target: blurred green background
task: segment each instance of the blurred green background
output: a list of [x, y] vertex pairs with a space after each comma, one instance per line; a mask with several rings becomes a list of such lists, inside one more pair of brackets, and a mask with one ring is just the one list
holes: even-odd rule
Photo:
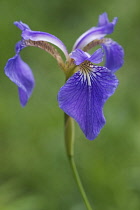
[[21, 107], [18, 100], [17, 88], [3, 73], [4, 66], [9, 58], [14, 56], [14, 48], [15, 44], [20, 38], [21, 31], [12, 24], [15, 21], [21, 20], [29, 25], [32, 30], [46, 31], [55, 35], [61, 39], [66, 45], [70, 53], [75, 40], [84, 32], [91, 27], [96, 25], [98, 20], [98, 15], [106, 11], [110, 20], [117, 16], [119, 20], [115, 28], [115, 32], [109, 36], [123, 46], [125, 50], [125, 65], [116, 74], [120, 82], [119, 86], [115, 93], [107, 102], [104, 108], [107, 123], [96, 140], [90, 141], [86, 139], [76, 123], [76, 132], [75, 155], [77, 165], [82, 181], [92, 206], [97, 210], [140, 210], [140, 100], [139, 96], [140, 86], [140, 73], [139, 69], [140, 55], [139, 51], [140, 23], [140, 4], [138, 0], [129, 1], [125, 0], [100, 0], [96, 1], [92, 0], [80, 0], [76, 1], [68, 0], [42, 0], [38, 1], [32, 0], [0, 0], [0, 7], [0, 106], [0, 210], [86, 210], [78, 190], [66, 156], [63, 133], [63, 112], [58, 108], [57, 97], [58, 90], [64, 84], [64, 76], [58, 68], [57, 64], [53, 58], [48, 54], [40, 49], [31, 47], [27, 48], [22, 51], [22, 57], [30, 66], [34, 73], [36, 81], [36, 86], [32, 96], [29, 102], [25, 108]]

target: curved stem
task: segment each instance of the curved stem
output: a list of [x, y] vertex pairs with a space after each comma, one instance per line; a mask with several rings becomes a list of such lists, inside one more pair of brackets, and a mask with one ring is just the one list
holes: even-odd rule
[[74, 174], [75, 178], [76, 181], [81, 194], [85, 204], [87, 208], [87, 210], [92, 210], [92, 209], [89, 202], [86, 194], [80, 179], [77, 169], [75, 162], [73, 157], [69, 157], [70, 163]]
[[78, 187], [83, 199], [86, 206], [87, 210], [92, 210], [91, 206], [86, 195], [85, 191], [81, 182], [80, 177], [78, 173], [78, 172], [74, 159], [74, 121], [71, 117], [66, 114], [65, 115], [65, 141], [67, 153], [72, 170]]

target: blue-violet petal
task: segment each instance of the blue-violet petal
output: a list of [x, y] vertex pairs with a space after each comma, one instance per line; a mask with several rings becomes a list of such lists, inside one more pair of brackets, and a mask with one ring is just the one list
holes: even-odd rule
[[87, 73], [87, 72], [80, 71], [80, 70], [70, 77], [66, 83], [60, 90], [58, 94], [58, 100], [60, 108], [67, 114], [76, 120], [87, 138], [91, 140], [95, 139], [100, 132], [101, 128], [104, 126], [105, 122], [105, 118], [103, 112], [103, 106], [105, 102], [114, 92], [118, 84], [118, 81], [116, 77], [111, 71], [104, 67], [97, 66], [93, 66], [93, 67], [92, 71]]
[[28, 100], [30, 97], [34, 87], [34, 77], [30, 68], [21, 58], [20, 55], [16, 54], [13, 58], [9, 59], [5, 67], [5, 73], [9, 78], [9, 79], [17, 85], [19, 90], [19, 94], [20, 102], [22, 106], [25, 106], [28, 101]]
[[93, 63], [97, 64], [102, 62], [103, 60], [104, 52], [103, 54], [103, 50], [104, 49], [100, 48], [98, 49], [92, 54], [88, 60], [92, 62]]
[[[104, 14], [99, 15], [98, 23], [98, 27], [100, 27], [108, 24], [109, 22], [108, 16], [106, 12], [102, 13]], [[118, 19], [119, 18], [115, 17], [112, 22], [115, 26], [116, 24], [118, 20]]]
[[78, 65], [85, 61], [86, 60], [88, 60], [90, 56], [89, 54], [85, 52], [80, 49], [77, 49], [73, 51], [70, 55], [70, 57], [74, 59], [76, 65]]
[[103, 14], [99, 16], [98, 26], [96, 27], [92, 27], [92, 28], [88, 30], [79, 37], [76, 41], [73, 47], [73, 51], [74, 50], [78, 48], [79, 49], [83, 49], [87, 44], [96, 39], [100, 39], [107, 35], [107, 34], [111, 34], [114, 30], [114, 26], [115, 26], [117, 22], [117, 18], [114, 18], [112, 22], [109, 22], [108, 17], [107, 19], [107, 15], [108, 14], [104, 13]]
[[23, 31], [27, 29], [28, 30], [30, 30], [29, 26], [21, 21], [17, 22], [19, 21], [15, 21], [14, 24], [16, 26], [21, 30]]
[[116, 42], [110, 39], [106, 39], [108, 40], [102, 45], [105, 51], [105, 58], [106, 56], [105, 66], [109, 69], [113, 71], [111, 72], [114, 72], [119, 69], [123, 65], [124, 61], [124, 51], [121, 45], [120, 45]]

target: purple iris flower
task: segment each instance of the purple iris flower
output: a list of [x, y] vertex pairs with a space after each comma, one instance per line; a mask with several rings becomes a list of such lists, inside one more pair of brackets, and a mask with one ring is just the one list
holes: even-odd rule
[[[22, 106], [25, 106], [32, 93], [34, 86], [34, 78], [30, 67], [24, 62], [22, 60], [20, 56], [20, 51], [27, 46], [32, 46], [39, 47], [50, 53], [57, 61], [60, 67], [65, 72], [67, 82], [61, 88], [58, 94], [58, 99], [59, 107], [67, 114], [76, 120], [87, 138], [91, 140], [95, 139], [100, 132], [105, 123], [105, 118], [103, 112], [103, 106], [106, 101], [114, 92], [118, 84], [118, 80], [115, 75], [114, 72], [120, 68], [123, 64], [124, 52], [122, 47], [116, 42], [108, 38], [103, 38], [107, 35], [112, 33], [117, 22], [117, 18], [114, 18], [112, 22], [109, 22], [106, 12], [99, 16], [98, 25], [88, 30], [78, 38], [74, 45], [71, 53], [69, 54], [65, 46], [62, 41], [53, 35], [48, 33], [37, 31], [32, 31], [29, 26], [21, 22], [22, 21], [13, 23], [22, 31], [22, 40], [17, 43], [15, 48], [16, 54], [14, 57], [9, 59], [5, 67], [5, 73], [18, 87], [20, 102]], [[65, 63], [61, 56], [53, 45], [57, 46], [64, 54], [66, 58]], [[87, 52], [92, 48], [98, 45], [101, 47], [91, 55]], [[104, 66], [97, 65], [102, 62], [105, 57], [105, 62]]]

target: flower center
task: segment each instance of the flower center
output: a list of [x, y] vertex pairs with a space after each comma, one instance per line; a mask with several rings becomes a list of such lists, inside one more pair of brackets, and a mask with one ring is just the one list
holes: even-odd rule
[[90, 61], [86, 60], [79, 65], [81, 71], [83, 71], [88, 72], [88, 73], [92, 71], [94, 66]]
[[91, 86], [91, 72], [93, 72], [94, 65], [89, 61], [85, 60], [87, 61], [85, 61], [79, 65], [80, 69], [80, 70], [83, 75], [84, 82], [87, 81], [88, 86]]

